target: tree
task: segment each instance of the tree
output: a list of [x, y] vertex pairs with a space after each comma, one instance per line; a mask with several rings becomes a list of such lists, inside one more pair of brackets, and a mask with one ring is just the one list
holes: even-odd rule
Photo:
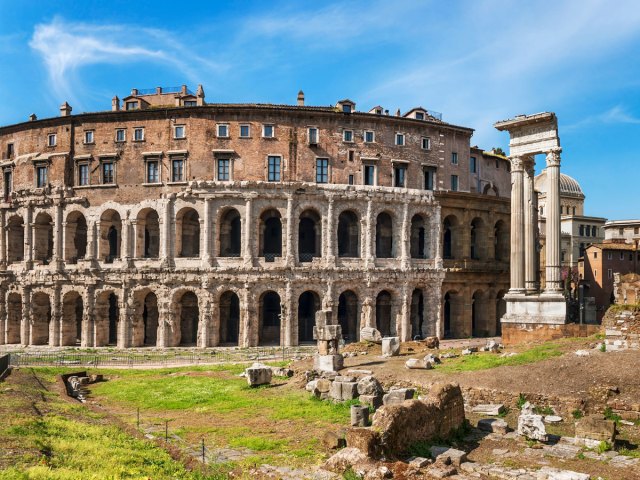
[[502, 148], [498, 147], [494, 147], [493, 149], [492, 147], [492, 152], [497, 155], [505, 156], [505, 157], [507, 156], [505, 152], [504, 152]]

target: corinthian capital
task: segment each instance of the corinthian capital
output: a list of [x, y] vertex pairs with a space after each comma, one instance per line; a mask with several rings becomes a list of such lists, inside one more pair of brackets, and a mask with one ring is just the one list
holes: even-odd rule
[[523, 171], [524, 167], [524, 160], [522, 157], [514, 156], [510, 156], [507, 158], [509, 158], [511, 165], [511, 172]]
[[546, 162], [548, 167], [556, 166], [559, 167], [560, 165], [560, 154], [562, 150], [560, 147], [557, 147], [552, 149], [546, 153]]

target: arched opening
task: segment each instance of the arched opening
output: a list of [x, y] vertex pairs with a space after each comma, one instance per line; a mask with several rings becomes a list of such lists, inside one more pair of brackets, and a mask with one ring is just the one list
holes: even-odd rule
[[200, 256], [200, 222], [198, 213], [195, 209], [187, 207], [179, 211], [176, 217], [176, 249], [179, 257], [187, 257], [191, 258]]
[[314, 291], [306, 291], [300, 295], [298, 302], [298, 342], [300, 343], [313, 341], [313, 330], [315, 323], [315, 314], [320, 308], [320, 298]]
[[143, 340], [143, 344], [146, 346], [155, 346], [157, 343], [157, 335], [159, 323], [159, 315], [157, 297], [153, 292], [149, 292], [145, 297], [144, 300], [142, 316], [144, 329]]
[[347, 290], [339, 295], [338, 310], [338, 322], [341, 326], [343, 338], [345, 342], [354, 342], [359, 340], [359, 326], [358, 297], [352, 290]]
[[298, 232], [298, 256], [300, 262], [308, 262], [312, 261], [314, 257], [321, 257], [321, 220], [319, 214], [312, 210], [305, 210], [300, 216]]
[[473, 293], [472, 300], [471, 336], [478, 337], [488, 336], [488, 330], [486, 314], [486, 302], [482, 291], [479, 290]]
[[456, 235], [458, 226], [458, 222], [457, 217], [450, 215], [443, 220], [443, 259], [453, 259], [457, 258], [457, 242], [459, 241]]
[[51, 318], [51, 306], [49, 296], [42, 292], [38, 292], [33, 295], [31, 300], [32, 314], [31, 337], [30, 345], [48, 345], [50, 341], [49, 335]]
[[394, 256], [393, 249], [393, 224], [391, 216], [387, 212], [383, 212], [378, 215], [376, 223], [376, 258], [391, 258]]
[[75, 264], [80, 259], [84, 259], [87, 252], [87, 245], [88, 229], [86, 220], [84, 215], [78, 211], [74, 211], [67, 216], [65, 230], [65, 250], [64, 254], [66, 263]]
[[427, 327], [425, 323], [424, 312], [424, 295], [422, 289], [413, 289], [411, 301], [411, 339], [421, 339], [425, 337], [427, 333]]
[[241, 253], [241, 217], [239, 213], [236, 209], [233, 208], [226, 211], [221, 217], [219, 229], [220, 253], [220, 257], [239, 257]]
[[119, 309], [118, 298], [113, 291], [104, 291], [96, 296], [95, 305], [95, 346], [117, 345], [118, 341]]
[[24, 250], [25, 246], [24, 239], [24, 222], [22, 217], [18, 216], [12, 216], [9, 220], [7, 226], [7, 261], [10, 263], [22, 262], [24, 258]]
[[502, 290], [502, 291], [498, 292], [496, 299], [496, 320], [495, 335], [500, 336], [501, 334], [501, 321], [502, 317], [506, 314], [506, 302], [504, 298], [506, 291]]
[[452, 311], [451, 304], [451, 295], [448, 291], [444, 297], [443, 312], [443, 316], [444, 338], [452, 338], [452, 328], [451, 309]]
[[338, 219], [338, 229], [337, 233], [338, 239], [338, 256], [341, 257], [355, 258], [360, 256], [360, 246], [359, 248], [360, 236], [359, 221], [357, 215], [351, 210], [341, 212]]
[[119, 311], [118, 298], [114, 293], [110, 293], [108, 299], [108, 345], [117, 345], [118, 339]]
[[34, 261], [47, 265], [51, 262], [53, 255], [53, 220], [47, 213], [41, 212], [36, 216], [33, 229], [33, 243], [34, 249], [33, 251]]
[[136, 249], [135, 256], [138, 258], [158, 258], [160, 249], [160, 231], [159, 216], [156, 210], [150, 208], [146, 208], [138, 212], [136, 228]]
[[510, 251], [509, 253], [510, 244], [509, 231], [504, 221], [500, 220], [496, 222], [494, 229], [494, 243], [495, 259], [499, 261], [509, 261]]
[[376, 302], [376, 327], [380, 332], [383, 337], [393, 336], [392, 335], [394, 329], [392, 323], [392, 296], [388, 291], [384, 290], [377, 295]]
[[190, 291], [183, 294], [179, 302], [180, 320], [180, 346], [193, 346], [197, 344], [199, 321], [199, 310], [198, 299], [195, 293]]
[[63, 298], [62, 313], [62, 346], [81, 345], [82, 333], [83, 303], [82, 297], [78, 292], [70, 291], [65, 294]]
[[9, 293], [7, 300], [7, 321], [5, 342], [8, 344], [21, 344], [21, 332], [22, 310], [22, 296], [18, 293]]
[[272, 261], [277, 257], [282, 257], [282, 225], [280, 212], [275, 209], [269, 209], [260, 216], [261, 229], [260, 230], [260, 249], [259, 256], [263, 257], [268, 261]]
[[100, 251], [100, 258], [104, 260], [107, 263], [111, 263], [115, 259], [120, 257], [121, 249], [121, 240], [122, 224], [120, 214], [114, 210], [107, 210], [101, 215], [100, 224], [100, 243], [99, 247]]
[[471, 259], [481, 260], [485, 260], [485, 246], [483, 241], [486, 237], [486, 233], [484, 223], [481, 218], [475, 217], [470, 224], [470, 250], [469, 254]]
[[280, 345], [281, 308], [280, 297], [275, 291], [268, 291], [261, 296], [260, 303], [260, 318], [259, 345]]
[[238, 295], [232, 291], [225, 291], [220, 298], [220, 338], [220, 344], [227, 345], [237, 345], [239, 341], [240, 309], [240, 303]]
[[411, 258], [422, 259], [428, 258], [427, 232], [425, 220], [422, 215], [417, 214], [412, 217], [411, 224], [410, 247]]

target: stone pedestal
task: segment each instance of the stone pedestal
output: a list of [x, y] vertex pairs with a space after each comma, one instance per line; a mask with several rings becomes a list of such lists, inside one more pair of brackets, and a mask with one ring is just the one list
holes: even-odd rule
[[343, 362], [343, 356], [340, 354], [336, 354], [326, 355], [316, 354], [314, 357], [314, 370], [323, 371], [334, 372], [340, 370], [344, 367]]

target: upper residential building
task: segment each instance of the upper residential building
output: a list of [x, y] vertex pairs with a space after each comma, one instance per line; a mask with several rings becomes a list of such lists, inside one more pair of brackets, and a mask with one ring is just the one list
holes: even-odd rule
[[605, 238], [606, 240], [619, 241], [623, 241], [627, 243], [636, 243], [640, 241], [640, 219], [634, 220], [611, 220], [606, 222], [604, 226]]

